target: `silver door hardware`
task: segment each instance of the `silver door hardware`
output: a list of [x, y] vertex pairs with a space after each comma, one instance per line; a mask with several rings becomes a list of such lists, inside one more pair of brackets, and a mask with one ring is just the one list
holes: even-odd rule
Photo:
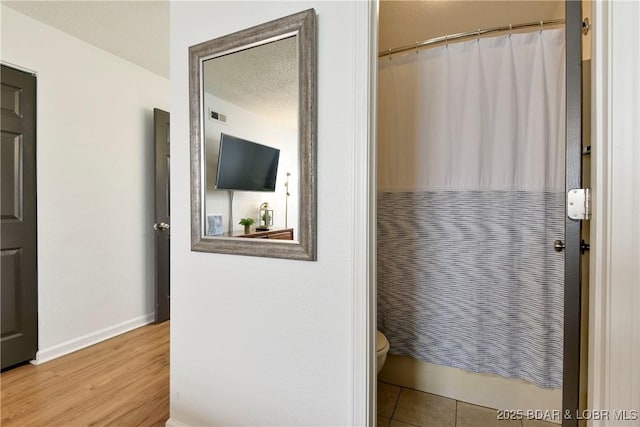
[[[566, 247], [564, 241], [560, 240], [555, 240], [554, 243], [554, 250], [558, 252], [559, 252], [563, 251]], [[580, 246], [580, 251], [583, 255], [585, 252], [590, 250], [590, 245], [583, 240], [582, 239]]]
[[154, 224], [153, 228], [157, 231], [160, 230], [162, 231], [170, 229], [170, 225], [166, 223], [162, 222]]
[[591, 219], [591, 196], [589, 187], [584, 189], [571, 189], [567, 194], [567, 216], [572, 219], [579, 220], [587, 220]]

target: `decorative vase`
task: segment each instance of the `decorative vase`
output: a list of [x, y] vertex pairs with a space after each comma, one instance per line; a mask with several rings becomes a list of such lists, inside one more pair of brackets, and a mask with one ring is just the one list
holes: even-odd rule
[[251, 226], [249, 225], [244, 225], [244, 234], [249, 234], [250, 232], [250, 230]]

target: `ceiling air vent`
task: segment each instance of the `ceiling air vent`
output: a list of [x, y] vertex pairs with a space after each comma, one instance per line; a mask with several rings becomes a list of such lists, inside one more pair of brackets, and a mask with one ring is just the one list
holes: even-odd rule
[[209, 110], [209, 119], [217, 121], [222, 123], [226, 123], [227, 120], [226, 115], [216, 112], [210, 109]]

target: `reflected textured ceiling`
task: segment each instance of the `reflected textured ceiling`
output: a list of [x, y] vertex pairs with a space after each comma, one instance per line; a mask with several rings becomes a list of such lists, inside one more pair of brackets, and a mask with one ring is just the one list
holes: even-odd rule
[[204, 62], [204, 81], [205, 91], [219, 98], [252, 112], [269, 118], [289, 126], [295, 126], [297, 122], [298, 88], [297, 57], [297, 37], [291, 37], [205, 61]]

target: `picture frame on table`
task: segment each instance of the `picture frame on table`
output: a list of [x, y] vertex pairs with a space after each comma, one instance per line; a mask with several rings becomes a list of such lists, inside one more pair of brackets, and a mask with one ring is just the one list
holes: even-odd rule
[[212, 214], [207, 216], [207, 236], [221, 236], [224, 234], [223, 227], [223, 219], [222, 214]]

